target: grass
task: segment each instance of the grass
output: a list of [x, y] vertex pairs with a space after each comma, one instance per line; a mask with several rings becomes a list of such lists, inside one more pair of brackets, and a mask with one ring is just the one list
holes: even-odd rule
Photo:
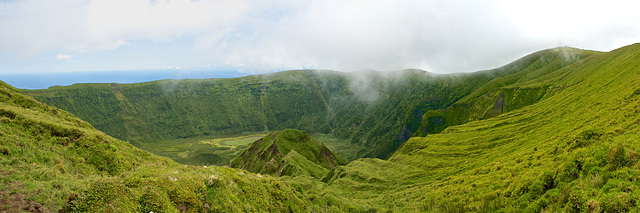
[[288, 129], [283, 131], [277, 131], [266, 136], [253, 143], [238, 156], [231, 161], [230, 166], [244, 169], [251, 172], [279, 176], [290, 176], [305, 175], [320, 179], [332, 169], [339, 165], [346, 164], [346, 160], [340, 156], [336, 155], [319, 141], [312, 137], [306, 132], [292, 129]]
[[416, 70], [397, 71], [392, 74], [383, 72], [345, 73], [330, 71], [298, 70], [262, 75], [250, 76], [232, 79], [168, 80], [131, 84], [77, 84], [69, 86], [56, 86], [41, 90], [21, 90], [25, 94], [45, 103], [66, 110], [90, 123], [96, 128], [112, 136], [146, 149], [142, 144], [160, 143], [179, 139], [207, 137], [218, 138], [230, 137], [247, 132], [268, 132], [292, 128], [299, 129], [315, 134], [329, 134], [355, 145], [359, 150], [352, 159], [363, 156], [384, 158], [417, 131], [422, 115], [428, 110], [443, 109], [498, 75], [489, 73], [467, 74], [456, 76], [442, 76]]
[[200, 137], [179, 139], [154, 143], [142, 143], [137, 146], [142, 149], [147, 150], [152, 153], [162, 156], [168, 157], [180, 163], [194, 165], [220, 165], [218, 166], [228, 165], [229, 161], [239, 155], [250, 144], [263, 137], [266, 134], [259, 132], [255, 133], [246, 133], [229, 137]]
[[324, 144], [328, 149], [337, 154], [343, 157], [348, 161], [352, 161], [358, 158], [357, 156], [361, 156], [365, 151], [365, 147], [361, 146], [357, 144], [350, 143], [348, 140], [344, 139], [338, 138], [330, 134], [314, 133], [316, 134], [311, 134], [311, 136]]
[[[230, 160], [237, 156], [252, 143], [259, 139], [263, 138], [266, 134], [261, 132], [246, 133], [229, 137], [200, 137], [179, 139], [154, 143], [144, 143], [138, 144], [138, 147], [157, 155], [168, 157], [180, 163], [192, 165], [217, 165], [221, 166], [228, 165]], [[347, 159], [354, 160], [358, 154], [362, 154], [364, 147], [351, 144], [345, 139], [336, 138], [330, 134], [326, 134], [316, 133], [311, 136], [317, 139], [323, 143], [328, 149], [341, 156]]]
[[[304, 131], [294, 130], [277, 131], [263, 137], [243, 151], [234, 161], [247, 166], [243, 168], [263, 175], [226, 167], [181, 165], [167, 158], [154, 155], [106, 135], [67, 112], [40, 103], [5, 84], [0, 86], [0, 134], [1, 194], [21, 195], [51, 210], [136, 212], [143, 211], [251, 212], [258, 211], [281, 212], [587, 212], [640, 212], [640, 163], [638, 158], [640, 136], [640, 43], [606, 53], [586, 52], [569, 49], [554, 49], [533, 54], [500, 69], [478, 73], [477, 82], [467, 82], [474, 78], [445, 76], [446, 81], [433, 81], [431, 85], [460, 82], [460, 86], [440, 87], [452, 90], [445, 98], [435, 98], [436, 93], [424, 96], [424, 90], [389, 89], [387, 94], [395, 96], [378, 103], [380, 107], [357, 104], [332, 105], [330, 96], [318, 99], [318, 106], [333, 106], [330, 118], [340, 118], [341, 122], [329, 122], [329, 131], [320, 131], [319, 138], [338, 138], [330, 141], [338, 148], [346, 141], [360, 145], [368, 154], [394, 150], [389, 159], [359, 158], [345, 165], [331, 167], [331, 161], [319, 157], [325, 146]], [[303, 110], [284, 115], [286, 107], [250, 117], [259, 121], [255, 128], [260, 130], [276, 121], [278, 128], [296, 123], [303, 127], [323, 125], [300, 118], [297, 123], [287, 119], [307, 113]], [[148, 118], [129, 116], [143, 109], [120, 87], [121, 96], [114, 98], [128, 114], [122, 117], [129, 135], [145, 135], [144, 128], [135, 123]], [[186, 156], [193, 155], [188, 146], [231, 148], [238, 140], [215, 140], [220, 134], [211, 133], [205, 143], [185, 143], [184, 147], [163, 147], [169, 151]], [[269, 89], [275, 96], [258, 98], [260, 102], [270, 99], [283, 107], [290, 100], [280, 96], [284, 90], [300, 91], [299, 85]], [[170, 124], [192, 133], [198, 130], [199, 119], [185, 118]], [[420, 129], [422, 133], [393, 149], [396, 138], [414, 132], [409, 129]], [[190, 109], [165, 102], [166, 110], [183, 113]], [[344, 153], [361, 153], [359, 146]], [[230, 112], [228, 121], [241, 118]], [[61, 98], [77, 107], [73, 98]], [[234, 121], [216, 125], [242, 125]], [[102, 85], [87, 85], [101, 91]], [[411, 97], [426, 97], [412, 103]], [[237, 99], [249, 96], [226, 96]], [[416, 93], [406, 97], [399, 93]], [[346, 89], [336, 93], [350, 94]], [[284, 175], [276, 178], [265, 174]], [[567, 51], [575, 56], [566, 58]], [[243, 107], [266, 106], [258, 104]]]
[[[640, 76], [640, 63], [637, 59], [640, 55], [640, 46], [636, 44], [604, 54], [594, 54], [561, 69], [538, 76], [542, 79], [552, 79], [541, 85], [539, 81], [515, 82], [521, 87], [547, 87], [562, 88], [529, 105], [488, 118], [448, 127], [439, 133], [411, 138], [387, 161], [364, 159], [354, 161], [346, 166], [332, 172], [325, 186], [316, 190], [345, 204], [366, 203], [368, 207], [381, 211], [424, 211], [447, 212], [487, 211], [512, 212], [572, 212], [595, 211], [617, 212], [638, 211], [640, 192], [637, 178], [640, 173], [640, 164], [637, 157], [640, 134], [640, 98], [637, 94]], [[514, 88], [508, 84], [496, 90]]]
[[298, 190], [272, 177], [253, 174], [240, 170], [224, 167], [210, 167], [181, 165], [165, 157], [160, 157], [139, 149], [126, 142], [115, 139], [95, 129], [91, 125], [64, 111], [38, 102], [31, 98], [18, 93], [16, 89], [0, 81], [0, 175], [0, 193], [2, 202], [11, 204], [1, 207], [3, 211], [20, 211], [30, 209], [34, 211], [99, 212], [174, 212], [183, 211], [196, 212], [209, 211], [213, 212], [268, 211], [280, 212], [287, 211], [307, 211], [311, 208]]

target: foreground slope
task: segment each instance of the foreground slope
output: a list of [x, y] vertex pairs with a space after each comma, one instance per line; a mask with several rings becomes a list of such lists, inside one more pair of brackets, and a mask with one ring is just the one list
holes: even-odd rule
[[200, 167], [180, 165], [167, 158], [159, 157], [136, 148], [130, 144], [113, 138], [94, 129], [91, 125], [64, 111], [38, 102], [31, 98], [18, 93], [16, 89], [0, 81], [0, 183], [0, 211], [41, 211], [134, 212], [171, 212], [186, 211], [193, 212], [270, 211], [274, 212], [295, 211], [309, 211], [310, 206], [301, 197], [300, 192], [273, 178], [253, 174], [240, 170], [222, 167]]
[[358, 160], [332, 171], [333, 175], [326, 178], [327, 186], [316, 190], [328, 195], [337, 196], [342, 203], [367, 203], [382, 210], [457, 212], [466, 211], [489, 211], [538, 212], [542, 211], [561, 212], [609, 212], [638, 211], [640, 196], [640, 165], [637, 154], [640, 144], [640, 43], [601, 54], [593, 54], [567, 67], [539, 76], [536, 80], [519, 82], [519, 88], [541, 87], [556, 90], [535, 103], [491, 118], [473, 121], [461, 125], [448, 127], [439, 134], [411, 138], [388, 161], [374, 160]]
[[272, 133], [253, 143], [238, 156], [231, 161], [230, 167], [241, 168], [254, 173], [268, 174], [276, 176], [288, 175], [292, 176], [299, 175], [306, 175], [317, 178], [323, 178], [329, 171], [337, 166], [346, 164], [346, 160], [339, 156], [337, 156], [319, 141], [311, 137], [308, 133], [298, 130], [289, 129]]

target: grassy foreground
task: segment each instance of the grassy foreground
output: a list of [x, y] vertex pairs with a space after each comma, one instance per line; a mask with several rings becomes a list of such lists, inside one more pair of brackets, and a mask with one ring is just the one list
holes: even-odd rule
[[[470, 212], [640, 212], [640, 163], [638, 157], [640, 149], [640, 43], [606, 53], [584, 52], [571, 52], [567, 55], [541, 53], [524, 59], [531, 62], [508, 65], [504, 75], [495, 78], [441, 110], [426, 110], [418, 126], [426, 130], [406, 142], [387, 160], [364, 158], [331, 169], [321, 177], [311, 172], [275, 178], [226, 167], [181, 165], [167, 158], [154, 155], [95, 130], [87, 123], [62, 110], [40, 103], [5, 84], [0, 85], [0, 182], [0, 203], [9, 203], [2, 210], [84, 211], [139, 212], [145, 211], [164, 212], [343, 212]], [[297, 162], [307, 157], [303, 154], [293, 154], [290, 159]], [[296, 164], [302, 168], [310, 165]]]
[[1, 211], [16, 211], [117, 212], [200, 212], [204, 211], [219, 212], [251, 212], [256, 211], [285, 212], [289, 211], [300, 212], [308, 211], [310, 207], [299, 191], [276, 179], [226, 167], [209, 167], [181, 165], [167, 158], [154, 155], [134, 147], [130, 144], [113, 138], [95, 129], [87, 123], [64, 111], [45, 105], [19, 93], [14, 88], [0, 81], [0, 183], [0, 201], [5, 205], [0, 207]]
[[486, 119], [482, 119], [446, 128], [438, 134], [429, 134], [424, 137], [414, 137], [407, 142], [387, 161], [371, 159], [361, 159], [334, 170], [324, 180], [327, 184], [321, 187], [310, 185], [310, 190], [322, 194], [336, 196], [338, 202], [347, 205], [360, 205], [379, 210], [409, 211], [458, 212], [476, 211], [485, 212], [640, 212], [640, 163], [638, 159], [640, 142], [640, 43], [605, 53], [593, 54], [567, 67], [543, 74], [533, 79], [520, 81], [497, 88], [496, 93], [506, 90], [525, 90], [529, 88], [543, 88], [550, 92], [533, 104]]

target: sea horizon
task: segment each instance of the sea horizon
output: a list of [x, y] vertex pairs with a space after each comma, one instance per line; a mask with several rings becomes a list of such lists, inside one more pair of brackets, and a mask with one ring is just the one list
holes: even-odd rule
[[230, 69], [226, 70], [190, 69], [145, 69], [143, 70], [122, 70], [100, 71], [55, 72], [47, 73], [10, 73], [0, 74], [0, 80], [13, 86], [19, 89], [46, 89], [52, 86], [66, 86], [78, 83], [137, 83], [169, 79], [198, 79], [221, 78], [234, 78], [253, 74]]

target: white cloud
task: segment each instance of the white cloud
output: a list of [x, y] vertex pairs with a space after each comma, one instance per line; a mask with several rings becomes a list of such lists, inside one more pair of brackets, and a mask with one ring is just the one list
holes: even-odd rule
[[[386, 1], [381, 0], [271, 1], [249, 0], [71, 0], [52, 1], [44, 0], [23, 0], [19, 1], [0, 1], [0, 52], [20, 54], [27, 57], [37, 56], [50, 51], [74, 54], [105, 51], [115, 51], [127, 48], [150, 49], [148, 45], [189, 45], [192, 55], [203, 64], [211, 63], [217, 66], [241, 67], [253, 71], [310, 67], [327, 69], [350, 70], [367, 69], [390, 70], [406, 68], [420, 68], [438, 72], [472, 71], [500, 66], [528, 53], [560, 44], [589, 49], [608, 50], [640, 41], [640, 14], [635, 11], [640, 5], [634, 1], [619, 0], [607, 1], [548, 0], [528, 1], [495, 0], [487, 1], [468, 1], [408, 0]], [[165, 54], [172, 54], [169, 47]]]
[[73, 62], [75, 60], [73, 60], [71, 55], [65, 54], [59, 53], [61, 54], [57, 54], [56, 59], [57, 60], [61, 60], [69, 62]]

